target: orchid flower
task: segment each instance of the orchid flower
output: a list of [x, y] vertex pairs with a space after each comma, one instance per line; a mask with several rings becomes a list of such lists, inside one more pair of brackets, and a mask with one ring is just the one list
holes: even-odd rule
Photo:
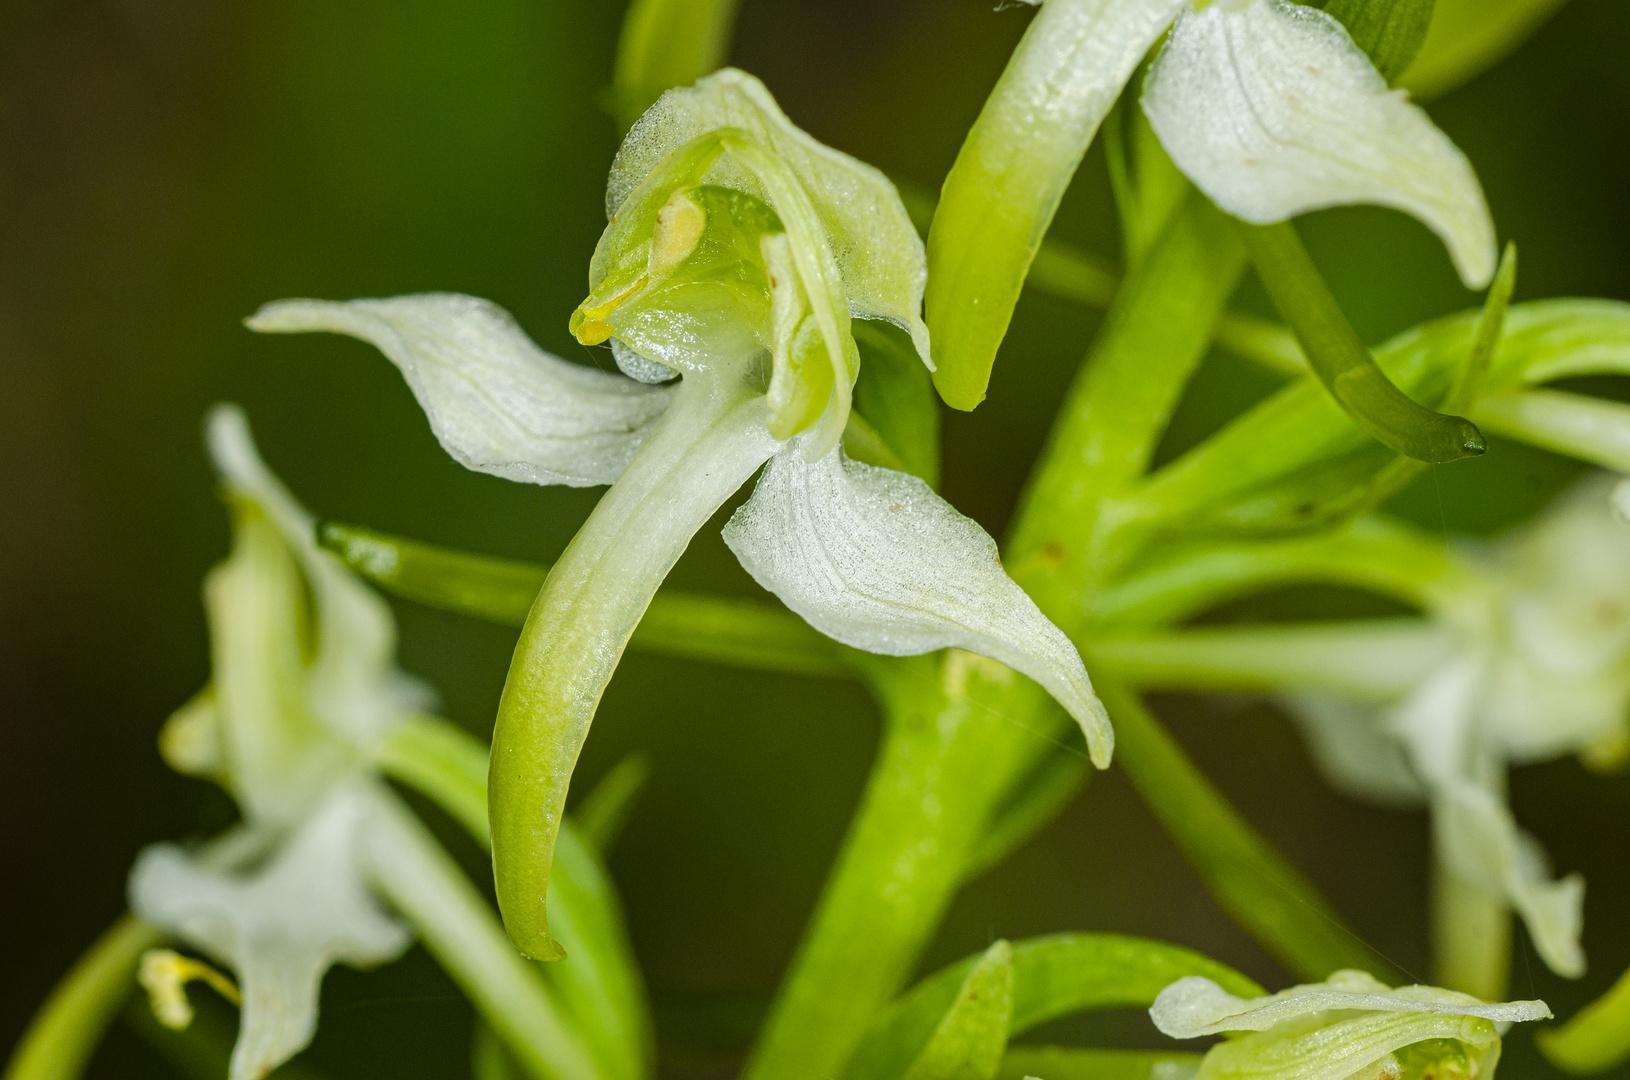
[[1564, 495], [1546, 514], [1478, 559], [1477, 584], [1462, 613], [1446, 615], [1453, 645], [1403, 693], [1382, 706], [1308, 694], [1289, 699], [1320, 765], [1340, 788], [1382, 803], [1430, 802], [1439, 863], [1457, 881], [1520, 914], [1541, 957], [1557, 973], [1576, 978], [1586, 967], [1579, 941], [1584, 881], [1576, 875], [1553, 881], [1538, 843], [1519, 829], [1504, 801], [1504, 766], [1576, 753], [1596, 768], [1620, 764], [1630, 750], [1630, 527], [1616, 514], [1607, 497], [1614, 479], [1597, 473]]
[[850, 401], [860, 357], [849, 327], [852, 318], [883, 319], [904, 328], [925, 360], [929, 344], [920, 312], [925, 254], [894, 189], [878, 171], [822, 145], [791, 124], [757, 79], [729, 69], [663, 96], [633, 128], [614, 162], [606, 195], [610, 222], [590, 265], [590, 295], [571, 316], [570, 329], [586, 345], [608, 341], [624, 377], [573, 366], [540, 350], [499, 308], [473, 298], [440, 294], [335, 303], [297, 299], [267, 305], [248, 324], [273, 332], [332, 330], [373, 342], [402, 370], [446, 450], [470, 467], [533, 483], [612, 486], [553, 569], [524, 628], [496, 724], [490, 792], [495, 871], [500, 906], [512, 938], [527, 956], [552, 960], [564, 955], [549, 933], [542, 903], [569, 778], [603, 690], [655, 591], [699, 528], [768, 460], [754, 493], [725, 528], [727, 542], [754, 578], [817, 629], [846, 645], [891, 656], [956, 646], [1000, 660], [1045, 686], [1080, 723], [1099, 767], [1111, 756], [1112, 731], [1075, 648], [1001, 568], [995, 542], [914, 476], [850, 459], [840, 443], [857, 422]]
[[[1047, 0], [1022, 40], [966, 140], [947, 180], [927, 243], [931, 275], [926, 297], [927, 322], [935, 337], [936, 384], [949, 405], [970, 410], [983, 400], [997, 346], [1004, 335], [1027, 270], [1089, 142], [1151, 48], [1167, 35], [1145, 78], [1141, 105], [1154, 135], [1177, 168], [1220, 208], [1252, 224], [1272, 224], [1321, 207], [1361, 203], [1397, 208], [1420, 219], [1441, 237], [1468, 288], [1486, 286], [1496, 267], [1495, 233], [1480, 185], [1466, 157], [1403, 92], [1392, 89], [1336, 17], [1286, 0]], [[1146, 192], [1149, 212], [1173, 209], [1182, 187], [1158, 182]]]
[[173, 768], [220, 782], [237, 800], [244, 819], [239, 831], [195, 853], [174, 844], [152, 845], [139, 856], [129, 881], [131, 907], [142, 918], [235, 970], [242, 986], [242, 1025], [231, 1063], [232, 1080], [260, 1077], [304, 1047], [314, 1034], [320, 977], [335, 960], [369, 967], [398, 957], [412, 939], [408, 929], [379, 907], [367, 882], [365, 828], [375, 805], [368, 769], [369, 755], [399, 719], [427, 701], [427, 690], [393, 666], [394, 624], [386, 605], [315, 544], [312, 520], [259, 461], [241, 413], [223, 405], [209, 418], [209, 446], [234, 514], [234, 552], [208, 577], [205, 593], [213, 640], [214, 680], [168, 722], [160, 746]]
[[1552, 1017], [1543, 1000], [1488, 1004], [1470, 996], [1431, 986], [1388, 987], [1364, 972], [1341, 969], [1326, 980], [1251, 999], [1238, 998], [1203, 976], [1186, 976], [1163, 989], [1148, 1012], [1158, 1029], [1172, 1038], [1186, 1039], [1229, 1032], [1250, 1034], [1220, 1042], [1206, 1054], [1195, 1077], [1202, 1080], [1492, 1080], [1501, 1051], [1501, 1025]]

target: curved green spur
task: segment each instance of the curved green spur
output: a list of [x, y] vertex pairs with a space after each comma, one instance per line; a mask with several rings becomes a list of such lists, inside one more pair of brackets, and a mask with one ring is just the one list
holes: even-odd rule
[[1270, 226], [1245, 226], [1246, 239], [1263, 286], [1301, 344], [1317, 377], [1355, 423], [1378, 441], [1405, 456], [1429, 463], [1444, 463], [1486, 452], [1486, 441], [1476, 425], [1462, 417], [1434, 412], [1409, 398], [1387, 378], [1340, 309], [1291, 224], [1284, 222]]

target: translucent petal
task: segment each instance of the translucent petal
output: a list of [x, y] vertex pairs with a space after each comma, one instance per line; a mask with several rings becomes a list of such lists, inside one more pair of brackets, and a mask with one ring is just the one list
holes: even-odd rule
[[1494, 896], [1503, 895], [1522, 918], [1537, 951], [1550, 969], [1566, 977], [1578, 977], [1585, 973], [1586, 961], [1580, 942], [1585, 881], [1577, 873], [1558, 880], [1551, 878], [1546, 858], [1537, 841], [1519, 829], [1506, 806], [1494, 793], [1470, 782], [1458, 781], [1434, 791], [1434, 842], [1443, 864], [1460, 878]]
[[1474, 722], [1473, 704], [1491, 663], [1469, 656], [1455, 661], [1428, 681], [1392, 715], [1391, 725], [1408, 747], [1412, 763], [1431, 791], [1434, 841], [1439, 860], [1453, 875], [1493, 896], [1503, 896], [1522, 917], [1545, 963], [1561, 975], [1576, 976], [1584, 972], [1584, 957], [1579, 944], [1584, 883], [1576, 874], [1559, 881], [1551, 880], [1538, 844], [1521, 832], [1496, 790], [1501, 767]]
[[212, 460], [232, 496], [255, 506], [273, 523], [303, 572], [314, 602], [316, 650], [304, 674], [307, 707], [336, 734], [358, 746], [367, 746], [403, 713], [428, 706], [432, 696], [427, 688], [395, 668], [396, 626], [388, 604], [349, 572], [335, 556], [316, 545], [314, 518], [300, 505], [260, 459], [242, 410], [217, 405], [208, 418], [207, 435]]
[[324, 972], [337, 960], [356, 965], [374, 965], [398, 957], [411, 941], [404, 927], [383, 913], [367, 891], [359, 861], [358, 832], [370, 810], [365, 795], [350, 788], [335, 793], [268, 864], [246, 875], [229, 874], [202, 864], [174, 845], [157, 845], [144, 851], [133, 869], [129, 885], [131, 907], [143, 919], [172, 933], [236, 971], [243, 996], [241, 1028], [231, 1063], [230, 1080], [255, 1080], [306, 1047], [315, 1031], [319, 986]]
[[1322, 695], [1302, 694], [1286, 698], [1290, 713], [1300, 727], [1316, 765], [1324, 777], [1337, 790], [1387, 806], [1419, 806], [1425, 802], [1427, 792], [1409, 764], [1401, 744], [1385, 729], [1382, 714], [1373, 706]]
[[1186, 976], [1163, 989], [1149, 1011], [1157, 1028], [1170, 1037], [1184, 1039], [1230, 1031], [1264, 1031], [1282, 1022], [1334, 1010], [1354, 1010], [1471, 1016], [1498, 1022], [1508, 1022], [1549, 1018], [1552, 1014], [1543, 1001], [1519, 1001], [1491, 1005], [1467, 995], [1435, 987], [1416, 985], [1391, 989], [1361, 971], [1347, 970], [1334, 972], [1326, 982], [1301, 985], [1263, 997], [1244, 999], [1228, 993], [1212, 980], [1199, 976]]
[[1322, 207], [1363, 202], [1395, 208], [1417, 217], [1441, 236], [1466, 286], [1479, 289], [1490, 281], [1496, 265], [1495, 232], [1479, 183], [1467, 158], [1402, 91], [1392, 91], [1336, 20], [1326, 13], [1284, 0], [1218, 0], [1178, 18], [1146, 81], [1142, 107], [1173, 161], [1221, 208], [1252, 223], [1267, 224]]
[[1483, 717], [1491, 738], [1509, 760], [1542, 760], [1579, 751], [1622, 729], [1630, 696], [1630, 528], [1612, 508], [1610, 494], [1618, 477], [1597, 472], [1579, 481], [1531, 525], [1505, 543], [1497, 561], [1500, 582], [1509, 590], [1506, 602], [1508, 650], [1494, 670]]
[[521, 482], [589, 487], [614, 482], [668, 402], [669, 391], [566, 362], [540, 350], [502, 309], [482, 299], [456, 294], [421, 294], [393, 298], [348, 301], [288, 300], [268, 304], [246, 322], [251, 329], [266, 332], [333, 331], [374, 343], [402, 372], [445, 450], [467, 467]]
[[1107, 766], [1114, 736], [1075, 647], [1003, 570], [994, 540], [912, 475], [850, 461], [840, 450], [809, 464], [794, 442], [769, 461], [749, 502], [739, 509], [724, 529], [725, 540], [754, 578], [822, 633], [853, 647], [888, 655], [911, 655], [954, 646], [998, 660], [1044, 686], [1082, 724], [1095, 765]]
[[[920, 315], [927, 268], [923, 246], [891, 182], [879, 170], [823, 145], [791, 123], [759, 80], [739, 70], [725, 69], [697, 81], [693, 87], [670, 90], [635, 124], [615, 159], [607, 186], [607, 214], [615, 219], [625, 200], [670, 154], [701, 135], [724, 128], [739, 129], [756, 138], [785, 162], [809, 196], [841, 274], [852, 315], [885, 319], [909, 331], [923, 360], [929, 358], [928, 333]], [[702, 180], [747, 191], [778, 206], [758, 178], [727, 154], [716, 161]]]

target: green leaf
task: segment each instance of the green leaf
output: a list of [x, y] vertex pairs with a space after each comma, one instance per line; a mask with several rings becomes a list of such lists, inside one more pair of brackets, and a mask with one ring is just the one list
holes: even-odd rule
[[1587, 1006], [1561, 1027], [1539, 1031], [1536, 1040], [1542, 1052], [1557, 1067], [1577, 1075], [1590, 1075], [1608, 1070], [1630, 1058], [1630, 971], [1626, 971], [1604, 995]]
[[1169, 1077], [1191, 1076], [1203, 1059], [1200, 1054], [1160, 1051], [1119, 1050], [1055, 1046], [1022, 1046], [1009, 1049], [1003, 1059], [996, 1080], [1024, 1080], [1031, 1077], [1044, 1077], [1049, 1080], [1163, 1080]]
[[900, 458], [907, 470], [937, 488], [939, 476], [939, 414], [930, 374], [917, 355], [909, 335], [897, 326], [878, 320], [854, 320], [850, 326], [862, 359], [860, 374], [854, 390], [854, 406], [868, 420], [888, 447]]
[[634, 0], [624, 17], [615, 60], [612, 94], [613, 112], [625, 132], [669, 87], [685, 86], [725, 65], [740, 0]]
[[1197, 872], [1220, 906], [1291, 972], [1316, 982], [1338, 969], [1351, 968], [1369, 972], [1393, 986], [1404, 981], [1389, 963], [1352, 931], [1321, 892], [1229, 804], [1134, 693], [1112, 678], [1102, 694], [1114, 720], [1118, 737], [1117, 760], [1140, 795]]
[[1008, 942], [999, 939], [979, 959], [967, 975], [955, 999], [931, 1037], [906, 1072], [902, 1080], [993, 1080], [1001, 1063], [1013, 1007], [1013, 974], [1012, 951]]
[[[1251, 979], [1198, 953], [1160, 941], [1123, 935], [1065, 933], [1023, 940], [1012, 945], [1013, 1005], [1009, 1034], [1010, 1039], [1047, 1021], [1086, 1011], [1148, 1007], [1165, 986], [1187, 975], [1202, 975], [1244, 997], [1263, 993]], [[926, 1045], [980, 957], [969, 957], [924, 979], [880, 1016], [842, 1073], [842, 1080], [897, 1080]]]
[[1356, 424], [1383, 444], [1404, 455], [1428, 462], [1448, 462], [1485, 453], [1486, 443], [1474, 424], [1464, 418], [1436, 413], [1415, 402], [1389, 380], [1351, 326], [1322, 279], [1290, 223], [1243, 227], [1259, 275], [1272, 300], [1296, 335], [1315, 373]]
[[1395, 83], [1420, 52], [1433, 16], [1434, 0], [1329, 0], [1323, 6], [1325, 11], [1340, 21], [1358, 46], [1365, 52], [1389, 84]]
[[[320, 542], [364, 578], [388, 592], [434, 607], [510, 626], [521, 626], [549, 571], [549, 566], [467, 553], [351, 525], [329, 522], [320, 527]], [[760, 602], [728, 600], [676, 592], [661, 592], [655, 597], [633, 636], [629, 646], [661, 654], [807, 676], [848, 677], [853, 672], [844, 660], [847, 651], [790, 613]]]

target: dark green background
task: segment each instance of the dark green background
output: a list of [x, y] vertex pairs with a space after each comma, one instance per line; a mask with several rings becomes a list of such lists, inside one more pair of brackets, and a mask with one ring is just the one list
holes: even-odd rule
[[[317, 513], [504, 555], [553, 558], [596, 493], [524, 487], [462, 470], [439, 449], [396, 371], [369, 348], [340, 338], [255, 339], [238, 322], [264, 300], [288, 296], [354, 297], [447, 288], [486, 296], [511, 309], [545, 348], [606, 368], [609, 354], [576, 346], [565, 330], [603, 220], [601, 187], [617, 136], [601, 107], [622, 5], [591, 0], [490, 0], [477, 4], [293, 0], [16, 0], [0, 7], [0, 903], [0, 1047], [8, 1047], [59, 973], [122, 907], [124, 874], [143, 843], [217, 829], [232, 812], [222, 795], [167, 771], [153, 746], [159, 723], [208, 676], [199, 582], [228, 539], [199, 443], [200, 415], [215, 400], [244, 404], [271, 464]], [[863, 780], [878, 721], [860, 690], [632, 656], [610, 689], [580, 769], [591, 780], [632, 749], [651, 754], [654, 777], [612, 862], [659, 1014], [668, 1074], [729, 1075], [743, 1036], [786, 961]], [[1619, 0], [1577, 0], [1515, 58], [1432, 108], [1477, 165], [1502, 232], [1522, 245], [1521, 298], [1571, 294], [1629, 297], [1630, 9]], [[819, 138], [906, 178], [935, 184], [1031, 13], [985, 0], [745, 0], [733, 61], [763, 78], [791, 116]], [[1287, 978], [1222, 915], [1113, 770], [1012, 861], [967, 888], [930, 952], [930, 967], [1003, 937], [1083, 928], [1148, 933], [1198, 947], [1276, 986]], [[1360, 807], [1327, 792], [1283, 718], [1250, 700], [1163, 701], [1183, 741], [1248, 815], [1322, 885], [1370, 941], [1412, 974], [1427, 977], [1423, 818]], [[1513, 994], [1545, 997], [1565, 1016], [1630, 964], [1630, 785], [1561, 762], [1516, 773], [1513, 803], [1562, 868], [1587, 873], [1587, 978], [1558, 981], [1519, 943]], [[1096, 316], [1040, 299], [1024, 300], [980, 412], [946, 417], [946, 495], [999, 533], [1060, 393], [1097, 323]], [[471, 1013], [418, 950], [377, 975], [338, 970], [326, 983], [322, 1029], [310, 1058], [336, 1076], [461, 1076]], [[1360, 329], [1372, 340], [1468, 303], [1435, 239], [1402, 215], [1354, 209], [1308, 219], [1303, 231]], [[1572, 469], [1554, 458], [1497, 443], [1485, 460], [1443, 468], [1401, 500], [1408, 513], [1456, 531], [1484, 533], [1540, 505]], [[441, 688], [447, 714], [479, 732], [489, 727], [513, 635], [402, 604], [403, 663]], [[1270, 384], [1261, 376], [1214, 360], [1180, 414], [1171, 446], [1191, 441]], [[1055, 230], [1110, 257], [1117, 246], [1100, 157], [1084, 167]], [[674, 573], [686, 587], [752, 591], [710, 525]], [[146, 1046], [119, 1029], [92, 1069], [98, 1077], [164, 1075]], [[1148, 1023], [1133, 1015], [1062, 1025], [1049, 1035], [1150, 1043]], [[1507, 1076], [1545, 1072], [1521, 1033], [1510, 1041]]]

